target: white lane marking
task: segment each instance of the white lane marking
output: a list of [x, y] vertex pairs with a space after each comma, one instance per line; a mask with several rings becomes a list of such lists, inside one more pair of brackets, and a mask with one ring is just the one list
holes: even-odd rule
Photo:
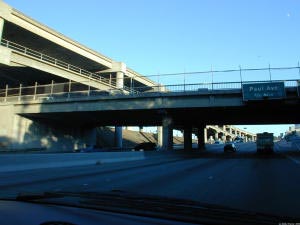
[[300, 165], [300, 161], [291, 157], [292, 156], [285, 155], [285, 157], [289, 159], [295, 163], [299, 165]]
[[300, 145], [297, 143], [293, 143], [296, 145], [298, 151], [299, 149], [300, 151]]

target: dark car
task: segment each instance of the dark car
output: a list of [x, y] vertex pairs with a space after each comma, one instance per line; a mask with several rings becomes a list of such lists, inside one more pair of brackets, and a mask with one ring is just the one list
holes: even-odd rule
[[237, 149], [236, 148], [235, 144], [232, 142], [227, 142], [224, 146], [224, 152], [236, 152]]
[[157, 149], [157, 145], [155, 143], [149, 142], [143, 142], [145, 143], [141, 143], [135, 146], [134, 149], [136, 151], [142, 150], [146, 151], [150, 151], [155, 150]]

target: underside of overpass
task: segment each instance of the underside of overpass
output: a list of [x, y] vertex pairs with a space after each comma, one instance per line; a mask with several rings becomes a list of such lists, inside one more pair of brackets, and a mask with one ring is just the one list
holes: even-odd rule
[[287, 103], [279, 101], [267, 101], [250, 103], [242, 107], [222, 107], [179, 109], [166, 109], [128, 110], [120, 111], [116, 110], [112, 111], [102, 111], [59, 113], [45, 113], [23, 114], [21, 115], [33, 119], [67, 124], [73, 124], [75, 120], [77, 125], [93, 125], [106, 126], [110, 125], [131, 126], [155, 126], [160, 125], [163, 118], [168, 117], [172, 118], [174, 127], [181, 128], [187, 125], [220, 124], [230, 124], [234, 125], [243, 124], [275, 124], [300, 123], [299, 113], [300, 109], [299, 100]]

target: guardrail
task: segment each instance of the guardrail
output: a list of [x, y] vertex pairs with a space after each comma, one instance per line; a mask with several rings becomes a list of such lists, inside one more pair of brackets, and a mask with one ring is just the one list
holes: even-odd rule
[[[240, 66], [239, 69], [223, 70], [217, 70], [193, 72], [162, 74], [143, 76], [138, 77], [157, 80], [156, 85], [150, 86], [138, 86], [133, 77], [127, 77], [121, 78], [124, 88], [117, 88], [117, 78], [107, 78], [80, 68], [31, 49], [7, 40], [1, 39], [1, 45], [23, 54], [27, 55], [70, 71], [72, 71], [86, 77], [88, 79], [81, 82], [75, 82], [71, 81], [64, 83], [53, 83], [44, 85], [36, 84], [33, 86], [22, 86], [11, 88], [6, 85], [5, 89], [0, 90], [0, 102], [10, 101], [33, 100], [40, 98], [64, 98], [98, 96], [107, 95], [146, 95], [150, 93], [183, 92], [194, 92], [205, 93], [216, 90], [241, 90], [243, 84], [249, 83], [266, 82], [284, 82], [286, 87], [299, 87], [299, 83], [298, 79], [294, 79], [296, 76], [300, 78], [300, 66], [292, 67], [271, 68], [270, 66], [266, 68], [250, 68], [242, 69]], [[92, 79], [109, 86], [109, 90], [97, 90], [89, 85]], [[287, 77], [292, 72], [293, 79], [274, 79], [278, 70], [281, 78], [283, 73]], [[250, 79], [253, 72], [259, 75], [262, 80], [256, 81]], [[223, 79], [230, 80], [235, 80], [230, 82], [216, 82]], [[211, 82], [203, 82], [203, 80], [211, 80]], [[268, 80], [263, 80], [267, 76]]]
[[[34, 86], [23, 86], [21, 85], [17, 88], [9, 88], [7, 84], [5, 89], [0, 89], [0, 102], [33, 101], [31, 100], [46, 99], [67, 99], [84, 97], [84, 98], [100, 96], [122, 96], [126, 95], [137, 96], [144, 96], [156, 94], [171, 93], [184, 93], [188, 94], [190, 93], [209, 94], [213, 91], [224, 91], [231, 90], [242, 91], [242, 84], [253, 83], [257, 83], [259, 82], [264, 83], [269, 81], [247, 81], [243, 82], [225, 82], [207, 83], [185, 84], [181, 84], [173, 85], [136, 87], [128, 92], [123, 89], [116, 89], [116, 88], [105, 90], [92, 89], [90, 86], [77, 82], [57, 83], [53, 83], [45, 85], [40, 85], [36, 83]], [[298, 80], [275, 80], [272, 82], [284, 82], [285, 87], [298, 87]]]
[[[5, 39], [1, 39], [1, 40], [0, 44], [3, 46], [18, 52], [34, 58], [39, 60], [56, 66], [64, 69], [78, 74], [85, 77], [89, 80], [94, 80], [98, 82], [106, 85], [113, 89], [114, 88], [116, 88], [117, 81], [116, 78], [107, 78], [100, 75], [86, 70], [63, 61], [52, 57], [40, 52], [31, 49], [16, 43], [9, 41]], [[124, 88], [125, 90], [129, 90], [131, 88], [125, 87]]]

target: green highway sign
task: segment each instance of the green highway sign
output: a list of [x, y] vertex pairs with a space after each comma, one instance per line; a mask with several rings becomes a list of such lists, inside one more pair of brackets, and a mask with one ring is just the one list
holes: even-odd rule
[[246, 101], [252, 100], [256, 100], [281, 99], [286, 97], [284, 82], [269, 82], [267, 83], [251, 83], [243, 84], [242, 86], [243, 100]]

